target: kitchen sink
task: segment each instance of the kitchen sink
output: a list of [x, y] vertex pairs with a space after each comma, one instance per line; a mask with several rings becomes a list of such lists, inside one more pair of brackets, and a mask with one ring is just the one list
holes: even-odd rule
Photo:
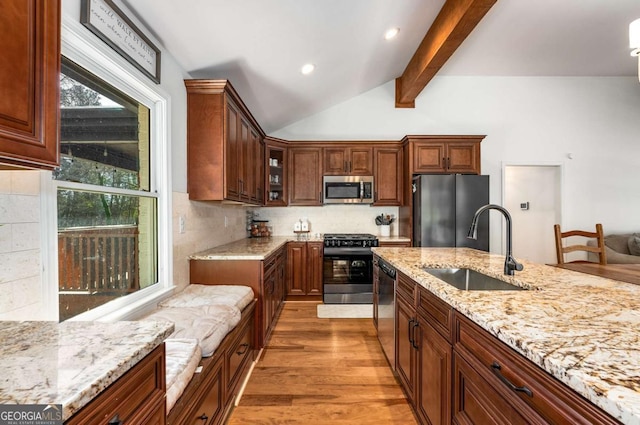
[[524, 288], [511, 284], [495, 278], [467, 268], [424, 268], [423, 270], [441, 280], [442, 280], [458, 289], [463, 290], [523, 290]]

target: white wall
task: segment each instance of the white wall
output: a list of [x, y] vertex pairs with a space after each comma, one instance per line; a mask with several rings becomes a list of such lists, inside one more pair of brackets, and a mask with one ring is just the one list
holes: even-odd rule
[[[159, 87], [170, 96], [171, 100], [170, 121], [171, 121], [170, 154], [172, 165], [172, 187], [174, 191], [186, 192], [186, 115], [186, 91], [183, 80], [190, 78], [189, 74], [177, 63], [170, 53], [163, 48], [161, 44], [120, 0], [113, 1], [134, 23], [161, 51], [161, 82]], [[62, 0], [63, 19], [79, 22], [81, 2], [80, 0]], [[85, 30], [86, 37], [97, 38], [90, 31]], [[139, 72], [131, 66], [135, 73]]]
[[[291, 140], [352, 139], [398, 139], [408, 134], [487, 134], [482, 144], [482, 173], [491, 175], [491, 202], [502, 204], [501, 171], [502, 162], [564, 163], [563, 212], [562, 226], [592, 228], [595, 222], [602, 222], [606, 233], [640, 230], [637, 218], [640, 214], [640, 192], [634, 172], [640, 153], [640, 86], [636, 78], [626, 77], [591, 78], [581, 77], [436, 77], [418, 97], [415, 109], [394, 109], [394, 81], [390, 82], [311, 117], [278, 130], [273, 136]], [[493, 232], [490, 250], [501, 251], [502, 241], [498, 232]], [[500, 217], [496, 214], [491, 223], [493, 229], [500, 228]], [[573, 153], [573, 160], [567, 158], [567, 153]], [[553, 229], [539, 229], [546, 232]]]

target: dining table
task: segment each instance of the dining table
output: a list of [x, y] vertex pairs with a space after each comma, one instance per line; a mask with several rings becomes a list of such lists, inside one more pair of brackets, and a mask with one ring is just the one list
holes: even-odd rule
[[552, 266], [568, 270], [570, 270], [598, 276], [609, 279], [640, 285], [640, 264], [609, 264], [603, 265], [598, 263], [588, 262], [571, 262], [573, 263], [556, 264], [552, 264]]

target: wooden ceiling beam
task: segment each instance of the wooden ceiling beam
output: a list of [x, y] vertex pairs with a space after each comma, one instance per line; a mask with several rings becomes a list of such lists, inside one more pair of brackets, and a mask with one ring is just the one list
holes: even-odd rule
[[497, 0], [446, 0], [442, 8], [401, 76], [396, 79], [396, 86], [395, 107], [400, 108], [414, 108], [416, 98], [477, 25]]

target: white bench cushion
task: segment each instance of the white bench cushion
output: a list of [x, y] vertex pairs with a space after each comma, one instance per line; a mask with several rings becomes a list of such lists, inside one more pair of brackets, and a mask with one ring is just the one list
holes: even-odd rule
[[251, 287], [239, 285], [214, 285], [190, 284], [184, 290], [157, 304], [162, 307], [195, 307], [199, 306], [219, 304], [235, 306], [242, 311], [254, 298], [254, 293]]
[[178, 339], [170, 338], [165, 341], [166, 385], [166, 411], [168, 414], [191, 380], [196, 369], [202, 357], [202, 353], [197, 339]]
[[237, 307], [223, 305], [210, 305], [197, 307], [164, 307], [156, 310], [142, 319], [149, 321], [165, 321], [174, 323], [175, 331], [169, 338], [177, 338], [198, 339], [203, 357], [208, 357], [212, 355], [223, 339], [240, 321], [241, 313]]

